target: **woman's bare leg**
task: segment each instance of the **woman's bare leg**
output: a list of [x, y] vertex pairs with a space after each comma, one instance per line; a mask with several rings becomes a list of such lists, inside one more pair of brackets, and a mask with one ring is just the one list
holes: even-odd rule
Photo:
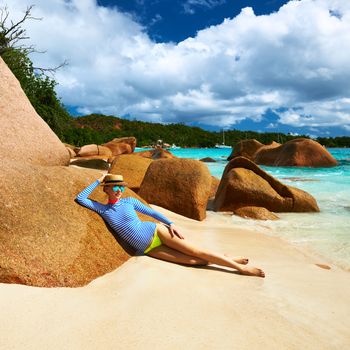
[[[187, 255], [171, 248], [163, 244], [163, 245], [153, 249], [149, 252], [146, 255], [162, 260], [180, 264], [189, 265], [193, 265], [204, 266], [208, 264], [208, 262], [202, 259], [192, 256]], [[239, 257], [234, 258], [227, 256], [232, 260], [238, 263], [243, 264], [247, 264], [248, 259]]]
[[261, 269], [253, 267], [243, 266], [237, 263], [230, 258], [222, 254], [216, 253], [196, 247], [185, 239], [181, 239], [174, 235], [173, 238], [168, 229], [163, 225], [157, 224], [157, 233], [161, 240], [165, 245], [186, 255], [195, 257], [211, 263], [232, 268], [238, 270], [241, 274], [254, 276], [265, 277], [264, 273]]
[[223, 255], [229, 258], [235, 262], [241, 264], [245, 265], [248, 264], [249, 260], [248, 258], [242, 257], [233, 257], [228, 254], [225, 254]]
[[147, 255], [158, 259], [167, 261], [180, 264], [189, 265], [196, 266], [194, 265], [200, 266], [204, 266], [208, 264], [208, 262], [202, 259], [192, 256], [187, 255], [171, 248], [163, 244], [163, 245], [160, 246], [153, 249], [147, 253]]

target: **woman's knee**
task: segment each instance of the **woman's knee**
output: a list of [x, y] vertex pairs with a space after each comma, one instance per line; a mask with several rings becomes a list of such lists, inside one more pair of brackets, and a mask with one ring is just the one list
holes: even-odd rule
[[157, 231], [158, 235], [162, 242], [164, 244], [168, 246], [173, 249], [180, 251], [197, 259], [201, 259], [199, 260], [205, 263], [207, 254], [204, 250], [194, 245], [186, 240], [181, 239], [176, 236], [172, 236], [169, 231], [167, 227], [163, 226], [164, 225], [157, 224]]
[[153, 249], [149, 252], [146, 254], [148, 255], [155, 258], [167, 261], [193, 266], [200, 266], [207, 265], [207, 261], [204, 260], [196, 257], [187, 255], [179, 251], [169, 247], [164, 244], [160, 246]]

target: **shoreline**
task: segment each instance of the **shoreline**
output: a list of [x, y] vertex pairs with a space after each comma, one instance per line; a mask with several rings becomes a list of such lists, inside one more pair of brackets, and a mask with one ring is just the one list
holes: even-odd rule
[[133, 257], [116, 270], [96, 279], [86, 286], [78, 288], [43, 288], [0, 284], [0, 307], [7, 320], [0, 331], [0, 341], [5, 349], [116, 349], [178, 349], [182, 347], [189, 349], [279, 349], [346, 349], [350, 341], [350, 316], [348, 312], [350, 289], [349, 273], [333, 266], [331, 270], [326, 270], [314, 264], [322, 262], [278, 237], [274, 237], [249, 229], [233, 227], [228, 217], [209, 215], [202, 223], [192, 220], [158, 207], [152, 206], [174, 221], [191, 241], [214, 250], [249, 257], [251, 265], [263, 268], [266, 273], [265, 279], [240, 275], [229, 269], [212, 266], [203, 268], [182, 266], [164, 262], [144, 256]]
[[[330, 256], [325, 255], [310, 247], [306, 245], [299, 244], [290, 240], [289, 238], [278, 235], [271, 233], [272, 229], [270, 227], [264, 226], [264, 221], [259, 222], [258, 220], [248, 219], [237, 217], [240, 220], [246, 220], [255, 221], [256, 225], [250, 225], [245, 227], [243, 221], [235, 222], [231, 221], [231, 226], [233, 229], [242, 230], [252, 231], [258, 233], [267, 237], [271, 237], [278, 240], [283, 244], [287, 244], [295, 248], [300, 253], [311, 259], [313, 259], [324, 262], [322, 263], [329, 266], [333, 265], [337, 268], [346, 272], [350, 272], [350, 267], [346, 267], [342, 265], [338, 262], [333, 260]], [[226, 213], [214, 212], [210, 211], [211, 215], [215, 215], [220, 214], [229, 218], [234, 214]]]
[[[272, 228], [268, 226], [264, 225], [264, 221], [258, 222], [258, 220], [246, 219], [251, 221], [248, 226], [243, 229], [256, 231], [264, 235], [278, 239], [287, 244], [289, 244], [302, 253], [305, 254], [311, 258], [317, 259], [324, 262], [327, 265], [333, 265], [342, 270], [350, 273], [350, 262], [342, 260], [337, 260], [330, 255], [322, 252], [317, 248], [312, 247], [309, 243], [301, 243], [301, 241], [295, 241], [290, 237], [279, 234], [274, 233]], [[246, 220], [243, 218], [239, 218], [237, 217], [239, 221], [235, 223], [232, 220], [232, 227], [238, 229], [242, 229], [244, 225], [244, 222], [240, 220]], [[219, 214], [214, 212], [213, 211], [214, 215]]]
[[[222, 225], [227, 225], [227, 228], [240, 231], [254, 232], [256, 234], [260, 234], [267, 238], [268, 237], [278, 240], [281, 244], [285, 244], [291, 246], [301, 254], [305, 256], [306, 259], [312, 259], [316, 261], [314, 265], [327, 265], [330, 269], [334, 268], [339, 269], [345, 272], [350, 272], [350, 267], [342, 265], [341, 263], [332, 259], [332, 257], [326, 255], [306, 245], [299, 244], [290, 240], [288, 237], [285, 237], [271, 233], [271, 228], [264, 225], [264, 221], [262, 220], [245, 219], [228, 212], [216, 212], [207, 210], [207, 219], [215, 221], [217, 226], [218, 219], [222, 221]], [[169, 215], [170, 211], [154, 205], [150, 205], [165, 215]], [[243, 220], [247, 220], [247, 222], [254, 222], [255, 225], [245, 226]], [[231, 216], [235, 216], [239, 221], [234, 223]], [[208, 221], [205, 220], [201, 223]]]

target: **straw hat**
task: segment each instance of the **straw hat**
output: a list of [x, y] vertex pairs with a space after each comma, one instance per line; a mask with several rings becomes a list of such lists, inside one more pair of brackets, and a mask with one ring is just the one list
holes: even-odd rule
[[106, 174], [101, 184], [102, 186], [115, 185], [123, 186], [127, 186], [127, 184], [128, 183], [124, 182], [123, 177], [122, 175], [108, 174]]

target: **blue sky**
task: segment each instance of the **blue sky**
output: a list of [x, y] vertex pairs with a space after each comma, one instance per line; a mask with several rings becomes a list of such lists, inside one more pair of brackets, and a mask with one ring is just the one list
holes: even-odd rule
[[218, 25], [226, 18], [232, 18], [238, 15], [243, 7], [252, 7], [256, 15], [263, 15], [276, 11], [289, 0], [195, 0], [189, 1], [167, 0], [99, 0], [97, 4], [107, 7], [116, 7], [121, 11], [132, 15], [135, 20], [142, 24], [149, 35], [155, 42], [180, 42], [190, 37], [194, 37], [198, 31], [213, 25]]
[[[54, 76], [58, 82], [57, 93], [70, 111], [77, 115], [100, 113], [154, 122], [171, 123], [177, 122], [204, 127], [211, 130], [235, 129], [306, 134], [313, 136], [350, 136], [350, 1], [344, 0], [255, 0], [125, 0], [121, 1], [103, 0], [35, 0], [34, 16], [43, 17], [43, 21], [29, 21], [25, 24], [32, 43], [40, 50], [45, 50], [45, 54], [32, 54], [35, 65], [52, 67], [67, 59], [69, 64]], [[19, 18], [26, 6], [32, 4], [33, 0], [0, 0], [0, 6], [8, 5], [13, 19]]]

